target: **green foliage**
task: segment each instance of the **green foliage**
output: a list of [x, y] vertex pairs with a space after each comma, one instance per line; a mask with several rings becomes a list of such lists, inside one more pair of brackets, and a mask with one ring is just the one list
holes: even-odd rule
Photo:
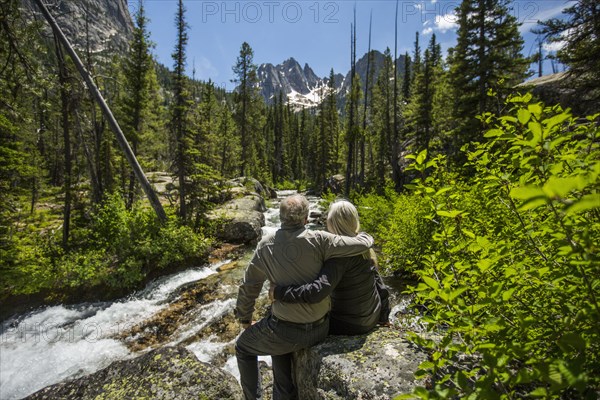
[[88, 225], [73, 230], [71, 248], [66, 253], [59, 245], [59, 238], [52, 235], [38, 233], [27, 237], [19, 238], [16, 244], [18, 258], [14, 263], [2, 289], [5, 294], [25, 294], [47, 290], [57, 293], [65, 289], [75, 289], [79, 290], [96, 286], [105, 286], [111, 290], [130, 289], [138, 287], [148, 275], [158, 270], [181, 265], [203, 259], [209, 244], [208, 240], [193, 231], [190, 227], [181, 225], [174, 215], [170, 215], [167, 224], [161, 225], [151, 208], [135, 203], [131, 210], [127, 209], [121, 195], [114, 194], [106, 197], [93, 213]]
[[395, 203], [400, 197], [391, 187], [387, 187], [384, 195], [380, 195], [373, 193], [355, 197], [355, 201], [360, 217], [361, 229], [372, 234], [377, 241], [383, 240], [383, 235], [389, 225], [390, 219], [393, 215]]
[[426, 199], [422, 195], [408, 194], [397, 194], [391, 187], [387, 187], [383, 196], [373, 193], [357, 197], [355, 201], [360, 215], [361, 229], [373, 235], [381, 250], [380, 265], [389, 272], [400, 273], [414, 270], [419, 264], [423, 256], [427, 253], [432, 242], [432, 234], [434, 230], [434, 225], [428, 218], [430, 208]]
[[487, 142], [465, 146], [469, 164], [477, 173], [465, 186], [447, 180], [442, 157], [427, 162], [423, 154], [416, 156], [412, 168], [422, 175], [414, 185], [415, 193], [424, 196], [431, 205], [430, 218], [437, 223], [433, 243], [418, 272], [421, 283], [411, 288], [417, 303], [425, 306], [428, 311], [423, 318], [429, 329], [442, 336], [435, 340], [414, 335], [413, 342], [430, 350], [430, 357], [415, 374], [417, 378], [429, 377], [428, 389], [419, 388], [412, 394], [419, 398], [499, 398], [532, 397], [594, 398], [600, 388], [600, 273], [598, 251], [600, 240], [600, 142], [599, 115], [578, 120], [559, 106], [551, 107], [531, 102], [531, 95], [511, 97], [506, 101], [511, 110], [506, 116], [483, 115], [480, 120], [492, 127], [485, 135]]
[[382, 250], [384, 266], [393, 271], [403, 270], [408, 271], [414, 270], [419, 264], [431, 245], [434, 224], [426, 218], [428, 214], [428, 207], [427, 200], [419, 196], [402, 195], [395, 201], [392, 215], [382, 233], [383, 239]]
[[279, 190], [296, 190], [300, 192], [307, 190], [309, 187], [309, 182], [302, 180], [296, 180], [298, 181], [290, 180], [284, 180], [284, 181], [275, 185], [276, 189]]

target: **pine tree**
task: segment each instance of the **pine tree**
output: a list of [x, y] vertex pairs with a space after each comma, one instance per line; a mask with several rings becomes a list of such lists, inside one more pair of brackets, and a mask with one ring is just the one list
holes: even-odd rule
[[295, 181], [302, 181], [304, 177], [303, 169], [305, 164], [304, 159], [306, 153], [303, 153], [302, 148], [303, 137], [302, 136], [300, 120], [301, 120], [301, 114], [293, 112], [288, 106], [289, 126], [289, 140], [287, 140], [288, 148], [288, 153], [290, 161], [289, 169], [289, 178]]
[[[303, 107], [300, 114], [299, 131], [301, 157], [300, 158], [302, 167], [300, 179], [305, 181], [308, 180], [315, 182], [314, 177], [314, 168], [316, 164], [316, 151], [314, 151], [313, 146], [316, 141], [315, 138], [315, 118], [311, 115], [307, 109]], [[316, 184], [314, 187], [317, 188]]]
[[284, 158], [285, 160], [284, 147], [285, 128], [283, 94], [280, 90], [277, 96], [273, 109], [273, 114], [274, 122], [273, 120], [274, 156], [272, 170], [272, 175], [273, 183], [277, 184], [282, 182], [284, 174]]
[[[403, 184], [403, 172], [400, 164], [401, 142], [401, 132], [403, 125], [402, 105], [400, 101], [399, 84], [399, 75], [398, 64], [399, 58], [397, 54], [398, 28], [398, 2], [397, 0], [395, 12], [394, 57], [394, 69], [393, 80], [394, 84], [393, 91], [393, 123], [392, 136], [389, 142], [389, 156], [392, 173], [392, 178], [396, 191], [401, 191]], [[407, 80], [410, 70], [406, 69], [404, 79], [405, 77], [406, 92], [409, 92], [409, 85]], [[408, 57], [405, 58], [405, 68], [409, 66]], [[407, 101], [406, 95], [403, 102]]]
[[315, 139], [314, 150], [315, 157], [314, 172], [314, 177], [313, 181], [315, 186], [321, 189], [323, 188], [328, 177], [328, 166], [331, 161], [332, 155], [332, 145], [329, 139], [331, 137], [327, 134], [328, 122], [328, 114], [327, 101], [323, 100], [320, 104], [319, 109], [318, 127]]
[[411, 94], [411, 78], [412, 60], [406, 51], [405, 56], [405, 61], [403, 74], [402, 87], [402, 95], [405, 102], [409, 101]]
[[356, 8], [354, 11], [354, 24], [351, 25], [351, 69], [350, 74], [351, 82], [350, 91], [346, 105], [346, 110], [347, 120], [345, 137], [346, 149], [346, 156], [345, 191], [346, 195], [350, 195], [350, 192], [354, 187], [357, 176], [357, 148], [360, 129], [358, 123], [358, 109], [361, 95], [360, 78], [356, 71]]
[[441, 56], [441, 47], [436, 41], [436, 37], [433, 33], [428, 47], [425, 52], [423, 63], [419, 68], [414, 78], [413, 89], [413, 94], [407, 107], [406, 116], [408, 129], [415, 138], [418, 151], [423, 150], [429, 150], [429, 145], [433, 135], [433, 100], [437, 89], [435, 83], [437, 79], [436, 75], [442, 72], [439, 67], [442, 61]]
[[219, 133], [219, 123], [220, 105], [218, 104], [216, 90], [213, 82], [210, 80], [201, 86], [201, 100], [198, 106], [198, 117], [196, 133], [194, 137], [194, 146], [199, 152], [198, 162], [205, 164], [219, 170], [216, 159], [218, 151], [216, 144]]
[[216, 90], [211, 80], [206, 83], [191, 80], [192, 91], [196, 93], [190, 113], [190, 118], [188, 131], [190, 136], [189, 146], [186, 150], [186, 158], [189, 163], [187, 180], [188, 184], [187, 194], [189, 199], [188, 212], [194, 221], [193, 229], [200, 229], [205, 211], [210, 207], [210, 198], [217, 194], [217, 182], [222, 179], [218, 172], [221, 166], [218, 160], [217, 150], [215, 145], [219, 121], [218, 114], [219, 106], [216, 99]]
[[365, 182], [367, 150], [365, 146], [368, 138], [370, 143], [370, 134], [371, 128], [367, 129], [367, 123], [369, 115], [369, 111], [368, 106], [372, 89], [375, 69], [373, 65], [372, 67], [374, 54], [371, 50], [372, 13], [371, 12], [369, 27], [368, 49], [367, 54], [367, 65], [363, 107], [363, 120], [361, 132], [359, 152], [360, 152], [360, 170], [359, 181], [360, 185], [364, 185]]
[[62, 236], [62, 246], [66, 249], [69, 241], [71, 220], [72, 194], [72, 186], [73, 158], [71, 142], [71, 128], [72, 124], [71, 120], [72, 96], [71, 85], [68, 83], [71, 79], [70, 72], [66, 63], [61, 45], [55, 35], [55, 48], [58, 65], [58, 75], [60, 91], [61, 117], [61, 126], [63, 134], [64, 176], [63, 174], [64, 184], [64, 202], [63, 213]]
[[240, 163], [240, 175], [244, 176], [249, 173], [257, 171], [257, 137], [260, 127], [257, 120], [258, 116], [256, 111], [258, 106], [257, 89], [257, 68], [253, 61], [253, 50], [247, 42], [244, 42], [241, 47], [240, 52], [233, 70], [236, 76], [234, 82], [238, 84], [234, 95], [235, 109], [235, 118], [238, 126], [242, 153]]
[[[453, 114], [456, 122], [454, 151], [455, 155], [463, 144], [480, 139], [482, 127], [475, 116], [487, 112], [500, 112], [498, 99], [502, 100], [512, 91], [514, 86], [526, 79], [529, 62], [522, 54], [523, 40], [519, 32], [516, 18], [508, 11], [509, 0], [464, 0], [457, 9], [458, 29], [457, 45], [449, 51], [450, 79], [454, 92]], [[487, 95], [491, 89], [499, 95], [496, 99]]]
[[216, 142], [216, 146], [219, 150], [219, 172], [222, 177], [234, 177], [238, 171], [238, 166], [235, 160], [238, 158], [241, 151], [239, 138], [235, 133], [235, 123], [230, 108], [226, 102], [221, 109], [218, 118], [218, 130], [219, 134]]
[[376, 150], [374, 170], [375, 174], [374, 181], [374, 185], [380, 192], [384, 189], [386, 180], [386, 166], [389, 166], [390, 147], [392, 138], [393, 126], [393, 110], [392, 106], [393, 94], [393, 88], [392, 84], [393, 80], [394, 68], [390, 50], [388, 47], [384, 53], [384, 61], [375, 86], [372, 103], [373, 123], [372, 121], [376, 136]]
[[177, 32], [177, 39], [174, 52], [171, 54], [174, 61], [173, 82], [173, 97], [171, 127], [175, 142], [175, 168], [179, 185], [179, 214], [182, 220], [186, 221], [188, 217], [186, 199], [187, 201], [187, 190], [186, 177], [189, 176], [190, 163], [189, 156], [190, 141], [188, 127], [188, 118], [190, 109], [190, 105], [187, 77], [185, 76], [186, 56], [186, 48], [188, 40], [188, 26], [185, 20], [185, 9], [182, 0], [179, 0], [175, 21]]
[[[136, 22], [128, 55], [125, 59], [123, 69], [125, 80], [124, 109], [123, 128], [132, 148], [133, 153], [137, 156], [141, 136], [148, 123], [152, 85], [153, 62], [150, 52], [149, 34], [147, 27], [148, 20], [145, 16], [143, 1], [140, 1], [140, 6], [135, 18]], [[131, 208], [134, 198], [136, 180], [132, 170], [129, 181], [127, 200], [127, 207]]]
[[19, 214], [17, 210], [23, 208], [22, 199], [29, 195], [32, 212], [43, 180], [41, 166], [43, 159], [46, 155], [45, 142], [45, 135], [50, 135], [48, 124], [48, 103], [45, 96], [49, 91], [47, 85], [54, 84], [44, 78], [50, 73], [42, 70], [43, 66], [39, 59], [39, 54], [46, 54], [38, 39], [39, 35], [37, 24], [26, 24], [22, 10], [22, 3], [17, 0], [4, 1], [0, 10], [0, 52], [2, 59], [0, 71], [0, 193], [0, 271], [3, 281], [6, 276], [19, 273], [13, 268], [20, 257], [13, 233], [13, 221]]
[[538, 30], [551, 42], [564, 42], [565, 46], [557, 52], [557, 59], [569, 67], [568, 73], [569, 79], [565, 82], [571, 89], [575, 89], [579, 100], [587, 103], [592, 111], [597, 112], [600, 108], [600, 70], [597, 63], [600, 58], [600, 3], [596, 0], [578, 0], [562, 12], [569, 17], [565, 19], [555, 18], [542, 22], [542, 29]]
[[412, 66], [410, 72], [410, 78], [409, 80], [411, 85], [414, 85], [415, 80], [421, 71], [422, 64], [421, 57], [421, 52], [419, 32], [417, 31], [415, 34], [415, 38], [413, 55], [413, 59]]

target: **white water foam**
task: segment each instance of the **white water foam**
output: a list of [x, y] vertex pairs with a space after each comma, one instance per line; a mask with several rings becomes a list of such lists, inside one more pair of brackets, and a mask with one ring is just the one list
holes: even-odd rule
[[181, 327], [176, 334], [176, 338], [169, 344], [173, 345], [177, 344], [193, 336], [212, 322], [220, 318], [226, 314], [232, 312], [235, 306], [236, 299], [229, 299], [225, 300], [219, 300], [200, 306], [197, 313], [192, 319], [193, 320], [192, 324]]
[[216, 272], [217, 268], [229, 260], [208, 267], [191, 269], [161, 279], [149, 284], [147, 288], [128, 299], [112, 303], [83, 304], [69, 307], [56, 306], [37, 311], [20, 318], [9, 320], [3, 323], [0, 345], [0, 399], [17, 399], [28, 395], [44, 387], [61, 381], [68, 378], [73, 378], [94, 372], [107, 366], [114, 361], [128, 358], [132, 355], [122, 342], [114, 337], [163, 309], [170, 294], [181, 285], [202, 279]]

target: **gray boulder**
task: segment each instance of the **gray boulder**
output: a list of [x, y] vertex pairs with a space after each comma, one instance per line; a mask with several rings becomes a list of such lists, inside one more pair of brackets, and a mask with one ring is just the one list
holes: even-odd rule
[[232, 188], [241, 187], [245, 188], [249, 192], [253, 192], [264, 198], [276, 198], [276, 192], [271, 188], [263, 184], [257, 180], [253, 178], [249, 177], [241, 177], [232, 179], [227, 182]]
[[340, 174], [336, 174], [338, 175], [334, 175], [327, 179], [327, 180], [324, 187], [324, 191], [329, 191], [334, 194], [339, 194], [343, 192], [345, 188], [345, 177]]
[[401, 394], [411, 393], [418, 383], [413, 374], [420, 363], [426, 359], [426, 354], [408, 342], [400, 331], [388, 328], [381, 328], [366, 335], [352, 336], [330, 336], [322, 343], [294, 354], [294, 364], [299, 393], [299, 398], [308, 400], [325, 399], [390, 399]]
[[559, 103], [564, 109], [571, 108], [574, 115], [590, 115], [598, 112], [598, 100], [595, 96], [579, 89], [583, 84], [577, 77], [570, 75], [568, 71], [546, 75], [526, 81], [516, 86], [517, 90], [530, 92], [537, 98], [542, 101], [548, 106], [552, 106]]
[[93, 374], [47, 387], [27, 397], [26, 399], [55, 399], [59, 398], [96, 399], [231, 399], [243, 399], [240, 386], [232, 375], [223, 370], [198, 360], [193, 353], [182, 347], [164, 347], [131, 360], [115, 362], [108, 367]]
[[248, 195], [231, 200], [217, 208], [208, 214], [208, 218], [217, 224], [217, 230], [216, 234], [219, 239], [229, 243], [247, 243], [257, 241], [261, 236], [261, 229], [265, 224], [265, 220], [263, 212], [267, 210], [263, 198], [257, 195]]

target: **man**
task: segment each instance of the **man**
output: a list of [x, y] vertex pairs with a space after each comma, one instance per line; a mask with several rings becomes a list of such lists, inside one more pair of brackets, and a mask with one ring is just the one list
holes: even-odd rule
[[284, 303], [276, 300], [272, 305], [271, 314], [251, 326], [255, 302], [261, 291], [264, 282], [268, 280], [278, 286], [307, 283], [315, 279], [324, 261], [330, 258], [356, 255], [366, 251], [373, 245], [373, 239], [363, 232], [354, 237], [337, 236], [327, 232], [306, 230], [305, 225], [308, 219], [309, 205], [307, 199], [301, 195], [292, 195], [281, 201], [280, 210], [281, 228], [273, 234], [266, 235], [258, 245], [253, 258], [247, 268], [243, 284], [240, 286], [235, 313], [244, 330], [236, 342], [236, 354], [242, 387], [246, 399], [260, 399], [262, 394], [257, 358], [258, 355], [271, 355], [274, 379], [273, 399], [297, 399], [297, 393], [292, 377], [291, 365], [293, 352], [316, 344], [327, 336], [328, 328], [328, 313], [330, 309], [330, 298], [328, 297], [317, 303]]

